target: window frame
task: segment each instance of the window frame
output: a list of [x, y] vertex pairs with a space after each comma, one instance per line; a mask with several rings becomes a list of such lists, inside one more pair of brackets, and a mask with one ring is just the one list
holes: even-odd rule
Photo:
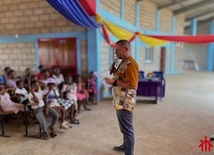
[[154, 47], [145, 47], [144, 51], [145, 49], [145, 63], [152, 63], [154, 60]]

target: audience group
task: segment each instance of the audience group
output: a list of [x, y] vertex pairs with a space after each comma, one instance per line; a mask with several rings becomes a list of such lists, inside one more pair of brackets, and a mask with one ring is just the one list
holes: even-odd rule
[[[0, 110], [8, 112], [11, 111], [18, 115], [26, 124], [26, 119], [24, 116], [23, 112], [30, 114], [30, 116], [38, 121], [41, 127], [42, 133], [41, 138], [46, 139], [57, 136], [55, 130], [55, 126], [58, 121], [60, 125], [59, 129], [67, 129], [72, 128], [71, 123], [78, 124], [80, 123], [76, 117], [81, 110], [82, 104], [85, 111], [91, 111], [91, 104], [97, 104], [96, 99], [97, 91], [95, 78], [93, 72], [91, 72], [87, 80], [83, 80], [80, 74], [74, 77], [68, 74], [64, 77], [61, 73], [59, 67], [47, 68], [43, 66], [39, 66], [40, 73], [33, 74], [30, 68], [27, 68], [22, 76], [17, 76], [15, 71], [9, 67], [4, 68], [4, 75], [0, 76]], [[46, 116], [53, 118], [52, 119], [50, 124], [47, 128]]]

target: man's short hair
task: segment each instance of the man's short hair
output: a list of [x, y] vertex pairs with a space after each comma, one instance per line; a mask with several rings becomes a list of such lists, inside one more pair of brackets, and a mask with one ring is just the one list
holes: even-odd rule
[[116, 44], [119, 44], [124, 47], [130, 48], [130, 44], [128, 40], [125, 40], [123, 39], [118, 41], [117, 40]]

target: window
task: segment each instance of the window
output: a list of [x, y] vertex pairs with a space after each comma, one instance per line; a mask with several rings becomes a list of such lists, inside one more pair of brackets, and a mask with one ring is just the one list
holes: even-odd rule
[[145, 50], [145, 61], [146, 63], [150, 63], [153, 62], [154, 54], [154, 48], [152, 47], [146, 47]]

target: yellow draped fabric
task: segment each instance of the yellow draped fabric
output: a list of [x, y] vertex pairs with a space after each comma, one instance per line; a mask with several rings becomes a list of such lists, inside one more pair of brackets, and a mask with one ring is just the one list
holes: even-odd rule
[[96, 16], [96, 18], [98, 23], [101, 23], [105, 20], [101, 17], [103, 16], [100, 16], [98, 13]]
[[[129, 31], [114, 24], [110, 22], [105, 20], [98, 14], [97, 15], [97, 22], [99, 23], [103, 23], [113, 35], [119, 39], [124, 39], [128, 40], [134, 36], [135, 35], [134, 33]], [[152, 37], [146, 36], [140, 33], [138, 34], [140, 39], [144, 42], [150, 46], [159, 46], [164, 44], [168, 42], [168, 41], [163, 40], [154, 38]]]
[[146, 36], [140, 33], [139, 36], [140, 39], [147, 44], [151, 46], [160, 46], [167, 43], [168, 41], [163, 40], [154, 38], [152, 37]]
[[107, 21], [103, 22], [105, 23], [105, 25], [112, 34], [119, 39], [124, 39], [128, 40], [134, 35], [133, 33], [126, 30]]

